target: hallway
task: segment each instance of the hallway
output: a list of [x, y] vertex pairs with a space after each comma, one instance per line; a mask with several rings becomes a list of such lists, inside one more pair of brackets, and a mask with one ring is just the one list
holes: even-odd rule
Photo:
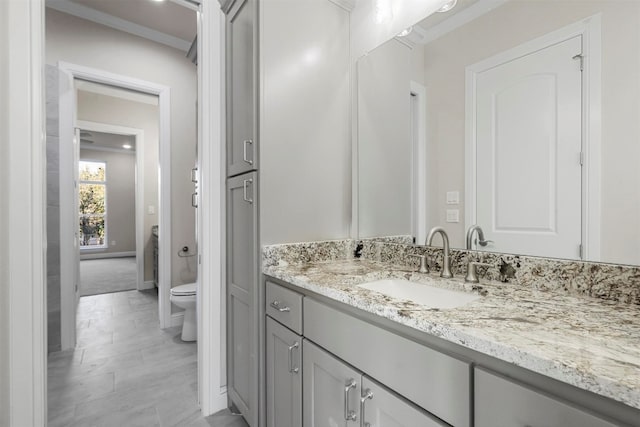
[[145, 292], [131, 291], [84, 297], [80, 298], [77, 314], [77, 349], [50, 354], [48, 360], [48, 392], [49, 426], [193, 426], [242, 427], [246, 425], [242, 419], [225, 411], [207, 418], [201, 417], [197, 401], [197, 347], [195, 343], [185, 343], [180, 340], [180, 326], [163, 330], [159, 329], [157, 291], [153, 289]]

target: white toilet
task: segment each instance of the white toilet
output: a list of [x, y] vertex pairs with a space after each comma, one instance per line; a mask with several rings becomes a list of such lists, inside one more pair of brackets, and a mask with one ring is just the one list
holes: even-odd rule
[[184, 341], [196, 341], [197, 337], [196, 303], [196, 282], [172, 287], [171, 292], [170, 301], [177, 306], [184, 309], [184, 318], [181, 339]]

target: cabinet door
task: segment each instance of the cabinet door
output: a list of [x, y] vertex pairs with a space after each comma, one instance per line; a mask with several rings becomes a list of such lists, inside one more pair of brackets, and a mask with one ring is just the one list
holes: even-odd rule
[[267, 334], [266, 339], [266, 372], [267, 390], [266, 394], [267, 414], [267, 427], [300, 427], [302, 423], [302, 341], [301, 337], [267, 316], [266, 325]]
[[354, 427], [359, 426], [360, 417], [359, 410], [359, 401], [361, 390], [360, 373], [305, 339], [303, 343], [303, 427], [347, 427]]
[[258, 309], [257, 287], [257, 202], [254, 190], [257, 186], [257, 174], [253, 172], [227, 180], [227, 362], [227, 381], [229, 398], [237, 407], [250, 425], [256, 425], [255, 420], [257, 416], [257, 379], [258, 375], [257, 364], [258, 330], [256, 326]]
[[617, 425], [590, 414], [583, 410], [512, 381], [476, 367], [475, 372], [475, 427], [613, 427]]
[[227, 139], [227, 176], [235, 176], [258, 168], [256, 131], [255, 60], [256, 0], [237, 0], [232, 5], [227, 15], [226, 52], [226, 71]]
[[367, 377], [363, 377], [362, 383], [361, 415], [364, 419], [364, 425], [374, 427], [446, 427], [448, 425], [415, 406]]

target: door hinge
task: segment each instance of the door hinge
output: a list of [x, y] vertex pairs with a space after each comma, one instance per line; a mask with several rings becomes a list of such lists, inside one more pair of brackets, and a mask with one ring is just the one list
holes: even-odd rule
[[583, 259], [583, 245], [581, 244], [578, 245], [579, 259]]
[[579, 162], [581, 166], [584, 165], [584, 152], [580, 152], [579, 155]]
[[576, 60], [577, 58], [580, 62], [580, 71], [583, 71], [584, 69], [584, 58], [583, 54], [579, 54], [572, 57], [572, 59]]

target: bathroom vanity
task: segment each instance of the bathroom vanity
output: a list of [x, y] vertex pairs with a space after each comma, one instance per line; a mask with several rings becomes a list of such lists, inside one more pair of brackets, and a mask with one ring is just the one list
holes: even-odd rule
[[[469, 426], [640, 426], [640, 334], [636, 305], [606, 303], [600, 300], [485, 280], [478, 284], [466, 284], [460, 276], [444, 280], [433, 274], [416, 273], [412, 266], [362, 259], [310, 259], [307, 248], [295, 261], [263, 257], [266, 293], [266, 377], [267, 426], [324, 426], [332, 419], [340, 425]], [[383, 278], [407, 279], [428, 286], [478, 295], [479, 299], [456, 308], [435, 309], [357, 286]]]

